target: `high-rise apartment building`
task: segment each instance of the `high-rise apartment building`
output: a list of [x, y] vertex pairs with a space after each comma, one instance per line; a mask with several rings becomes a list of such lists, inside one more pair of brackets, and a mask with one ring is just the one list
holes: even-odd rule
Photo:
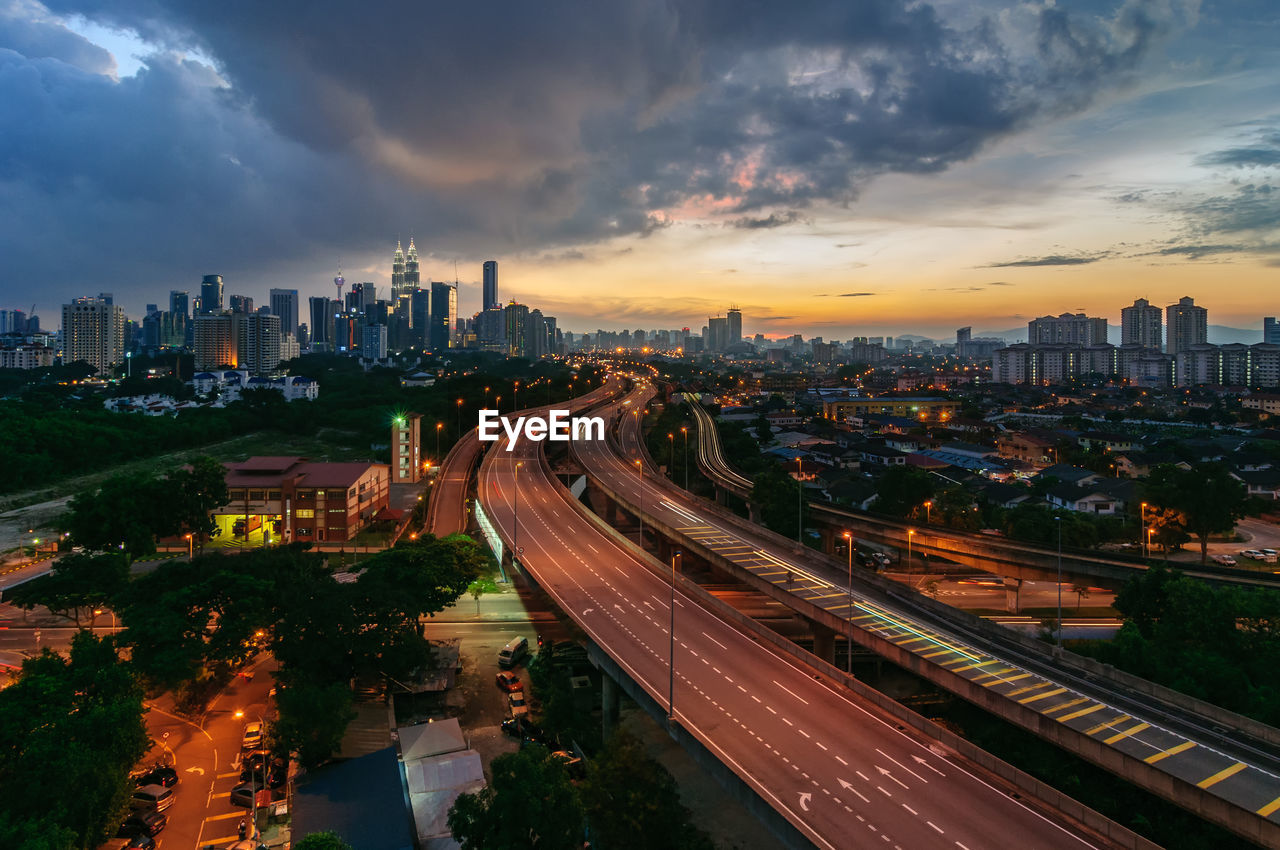
[[361, 338], [359, 351], [361, 359], [372, 361], [379, 361], [387, 358], [388, 344], [388, 329], [386, 325], [380, 324], [367, 324], [361, 327]]
[[1207, 343], [1207, 309], [1195, 306], [1192, 297], [1182, 297], [1177, 304], [1169, 305], [1166, 309], [1167, 338], [1165, 352], [1175, 356], [1187, 350], [1192, 346]]
[[430, 350], [440, 352], [449, 349], [457, 319], [457, 289], [452, 285], [445, 283], [432, 281], [431, 287]]
[[1107, 323], [1105, 318], [1088, 317], [1082, 313], [1076, 314], [1064, 313], [1056, 317], [1047, 315], [1028, 322], [1028, 340], [1030, 344], [1051, 345], [1072, 344], [1085, 346], [1103, 344], [1107, 342]]
[[124, 359], [125, 339], [125, 317], [123, 309], [101, 298], [82, 297], [62, 307], [63, 349], [63, 363], [84, 361], [93, 367], [99, 376], [110, 376], [113, 367]]
[[182, 315], [184, 318], [190, 316], [188, 291], [170, 291], [169, 300], [169, 313]]
[[199, 312], [206, 314], [219, 313], [223, 308], [223, 284], [222, 275], [212, 274], [202, 277]]
[[270, 312], [281, 319], [281, 332], [296, 337], [299, 323], [299, 290], [293, 289], [271, 288], [269, 294]]
[[198, 371], [214, 370], [224, 366], [238, 367], [236, 339], [231, 315], [227, 313], [208, 314], [202, 313], [193, 317], [193, 344], [194, 368]]
[[1148, 349], [1161, 350], [1162, 346], [1163, 317], [1161, 309], [1151, 305], [1147, 299], [1137, 298], [1132, 306], [1121, 309], [1121, 345], [1135, 344]]
[[421, 443], [420, 427], [422, 415], [414, 413], [396, 415], [393, 419], [391, 431], [391, 483], [417, 483], [422, 478]]
[[236, 345], [236, 358], [239, 368], [257, 375], [270, 374], [278, 369], [282, 347], [281, 321], [279, 316], [261, 313], [233, 314], [232, 318]]
[[719, 352], [725, 351], [728, 345], [729, 327], [729, 320], [725, 317], [710, 317], [706, 327], [704, 350]]
[[1264, 343], [1280, 345], [1280, 324], [1275, 317], [1264, 317], [1263, 338]]
[[486, 311], [500, 307], [497, 291], [497, 261], [490, 260], [483, 263], [483, 292], [482, 309]]
[[252, 297], [234, 294], [229, 297], [229, 309], [234, 314], [249, 314], [254, 312], [253, 300]]
[[529, 308], [525, 305], [517, 303], [513, 299], [503, 310], [507, 351], [509, 357], [530, 357], [528, 334], [529, 316]]

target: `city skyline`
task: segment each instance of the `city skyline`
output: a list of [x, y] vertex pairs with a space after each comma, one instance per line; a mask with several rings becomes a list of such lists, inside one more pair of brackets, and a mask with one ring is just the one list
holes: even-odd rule
[[[299, 289], [299, 299], [331, 294], [333, 274], [390, 288], [390, 238], [418, 239], [423, 280], [461, 281], [459, 314], [480, 309], [480, 263], [502, 263], [502, 297], [538, 306], [568, 329], [682, 327], [739, 304], [746, 334], [846, 337], [863, 334], [949, 336], [957, 326], [999, 332], [1041, 316], [1077, 310], [1118, 322], [1120, 309], [1140, 296], [1162, 308], [1189, 294], [1209, 310], [1211, 324], [1260, 329], [1280, 262], [1280, 197], [1272, 189], [1280, 155], [1277, 65], [1266, 3], [1097, 2], [1061, 9], [993, 3], [764, 10], [745, 23], [711, 2], [671, 11], [637, 4], [593, 10], [581, 29], [566, 28], [559, 6], [480, 20], [457, 8], [430, 22], [445, 44], [420, 68], [329, 49], [386, 23], [339, 7], [304, 16], [241, 16], [156, 4], [65, 2], [12, 5], [0, 13], [4, 97], [15, 132], [3, 153], [10, 161], [2, 306], [45, 314], [88, 290], [70, 275], [25, 296], [21, 282], [47, 271], [50, 256], [97, 271], [93, 290], [112, 291], [132, 316], [171, 289], [195, 290], [201, 274], [221, 272], [231, 292], [264, 298], [271, 288]], [[481, 38], [503, 48], [483, 70], [466, 58]], [[416, 21], [419, 11], [391, 7], [384, 14]], [[288, 69], [274, 48], [292, 44]]]

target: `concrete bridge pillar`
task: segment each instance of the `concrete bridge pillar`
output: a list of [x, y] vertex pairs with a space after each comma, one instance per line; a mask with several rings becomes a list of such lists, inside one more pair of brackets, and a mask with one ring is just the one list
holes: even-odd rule
[[728, 506], [728, 492], [724, 487], [717, 486], [715, 491], [716, 503], [722, 506]]
[[822, 551], [829, 556], [835, 556], [836, 552], [835, 548], [837, 536], [833, 529], [824, 526], [819, 529], [822, 547]]
[[610, 738], [618, 720], [620, 704], [619, 691], [618, 686], [610, 676], [606, 674], [602, 676], [602, 731], [603, 737], [606, 741]]
[[616, 525], [617, 519], [617, 507], [616, 502], [611, 499], [606, 499], [604, 513], [606, 522], [610, 525]]
[[816, 623], [811, 624], [814, 641], [814, 654], [821, 659], [834, 665], [835, 631], [829, 627]]
[[1014, 614], [1020, 613], [1020, 602], [1019, 597], [1022, 580], [1018, 578], [1008, 577], [1003, 578], [1006, 595], [1006, 608], [1009, 613]]
[[672, 555], [672, 547], [670, 542], [665, 535], [659, 534], [657, 537], [659, 559], [664, 563], [670, 563]]
[[753, 523], [760, 524], [761, 522], [761, 514], [759, 506], [756, 504], [748, 501], [747, 504], [749, 521]]

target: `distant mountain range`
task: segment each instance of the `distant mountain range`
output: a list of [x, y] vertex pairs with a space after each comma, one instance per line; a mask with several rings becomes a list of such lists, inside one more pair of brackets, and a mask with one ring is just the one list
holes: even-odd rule
[[[1210, 324], [1208, 328], [1208, 342], [1212, 344], [1222, 344], [1239, 343], [1250, 344], [1262, 342], [1262, 329], [1246, 329]], [[974, 337], [992, 337], [1001, 338], [1010, 343], [1027, 340], [1027, 329], [1025, 325], [1019, 328], [1001, 331], [985, 331], [973, 334]], [[1119, 344], [1121, 339], [1121, 327], [1116, 325], [1108, 325], [1108, 340], [1114, 344]]]

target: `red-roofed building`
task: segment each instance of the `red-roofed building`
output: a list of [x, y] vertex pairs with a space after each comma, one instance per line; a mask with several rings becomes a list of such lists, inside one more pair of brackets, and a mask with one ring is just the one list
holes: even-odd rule
[[226, 484], [231, 501], [214, 512], [222, 540], [246, 540], [251, 543], [292, 542], [344, 542], [353, 540], [360, 529], [389, 507], [390, 466], [384, 464], [365, 462], [341, 463], [313, 463], [302, 457], [261, 456], [238, 463], [224, 463], [227, 470]]

